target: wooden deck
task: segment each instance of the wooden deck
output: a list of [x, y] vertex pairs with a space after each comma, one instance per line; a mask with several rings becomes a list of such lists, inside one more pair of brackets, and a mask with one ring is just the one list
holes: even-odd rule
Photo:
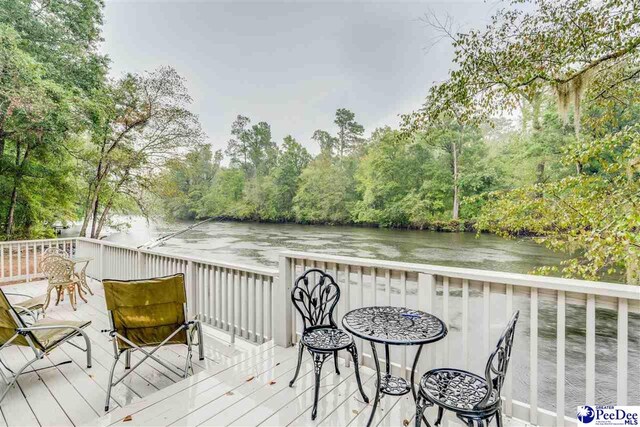
[[[270, 342], [257, 346], [239, 341], [232, 346], [222, 333], [212, 332], [205, 336], [206, 360], [201, 362], [194, 358], [196, 374], [186, 379], [179, 378], [154, 362], [144, 364], [113, 390], [111, 411], [105, 415], [103, 409], [108, 372], [112, 359], [110, 341], [99, 331], [107, 326], [106, 312], [102, 289], [98, 283], [92, 282], [95, 294], [87, 304], [80, 301], [75, 313], [66, 302], [47, 311], [48, 317], [64, 319], [92, 319], [88, 333], [93, 343], [93, 368], [87, 369], [84, 362], [84, 353], [69, 345], [58, 349], [34, 368], [41, 368], [70, 359], [73, 363], [22, 375], [16, 388], [11, 391], [1, 406], [0, 425], [19, 426], [123, 425], [238, 426], [304, 426], [311, 425], [334, 426], [365, 426], [372, 407], [361, 400], [352, 369], [340, 362], [342, 375], [334, 374], [332, 363], [326, 363], [323, 375], [317, 419], [311, 422], [311, 409], [313, 401], [313, 371], [309, 356], [305, 358], [298, 381], [292, 389], [287, 386], [295, 368], [297, 354], [295, 348], [276, 347]], [[377, 411], [375, 426], [400, 426], [413, 425], [414, 404], [409, 394], [399, 398], [384, 396]], [[2, 360], [12, 368], [25, 359], [25, 348], [11, 347], [2, 351]], [[162, 350], [162, 356], [177, 366], [184, 366], [185, 349], [179, 345]], [[361, 368], [366, 393], [373, 398], [375, 378], [373, 369]], [[44, 282], [7, 286], [34, 295], [43, 292]], [[526, 425], [514, 420], [508, 420], [508, 425]]]
[[[93, 368], [86, 368], [86, 357], [83, 352], [68, 344], [56, 349], [45, 359], [36, 363], [18, 378], [18, 386], [10, 391], [0, 407], [0, 426], [67, 426], [87, 424], [104, 414], [104, 402], [109, 369], [113, 360], [111, 343], [106, 335], [99, 331], [108, 327], [103, 290], [99, 282], [92, 282], [90, 285], [96, 295], [88, 297], [88, 304], [78, 300], [78, 310], [74, 312], [66, 299], [58, 306], [51, 306], [46, 317], [71, 320], [92, 320], [87, 332], [92, 342]], [[111, 411], [136, 402], [183, 380], [155, 362], [151, 361], [142, 365], [112, 391]], [[205, 335], [205, 361], [200, 361], [194, 356], [194, 371], [199, 372], [219, 369], [255, 346], [241, 342], [231, 346], [224, 334]], [[1, 360], [11, 368], [19, 367], [31, 353], [29, 348], [12, 346], [3, 350], [0, 355]], [[181, 369], [184, 365], [187, 347], [177, 345], [160, 350], [163, 358]], [[42, 294], [47, 287], [44, 281], [25, 284], [2, 286], [3, 290], [36, 295]], [[50, 366], [69, 360], [73, 362], [55, 367]], [[134, 352], [132, 361], [140, 358]], [[33, 372], [46, 366], [51, 368]]]

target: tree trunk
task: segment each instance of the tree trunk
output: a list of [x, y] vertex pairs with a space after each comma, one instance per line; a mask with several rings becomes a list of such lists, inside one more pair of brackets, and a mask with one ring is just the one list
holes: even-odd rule
[[452, 220], [459, 220], [459, 187], [458, 164], [458, 159], [457, 146], [455, 142], [452, 142], [452, 155], [453, 177], [453, 205]]
[[94, 200], [95, 200], [93, 207], [92, 216], [92, 222], [90, 238], [97, 238], [96, 233], [96, 229], [98, 220], [99, 200], [99, 194], [97, 194]]
[[98, 235], [99, 236], [108, 216], [112, 203], [113, 200], [111, 199], [104, 208], [97, 226], [96, 231], [96, 239]]
[[83, 222], [79, 233], [79, 237], [86, 237], [86, 233], [90, 219], [91, 212], [93, 211], [94, 198], [93, 197], [95, 193], [93, 191], [93, 184], [90, 184], [89, 187], [86, 201], [85, 205], [84, 216]]
[[15, 161], [17, 170], [14, 178], [14, 182], [10, 200], [10, 203], [6, 222], [5, 233], [8, 237], [12, 234], [15, 220], [15, 209], [17, 204], [18, 188], [22, 178], [23, 168], [29, 154], [29, 145], [27, 143], [22, 161], [20, 160], [21, 152], [19, 143], [17, 143], [16, 152], [16, 161]]
[[13, 230], [14, 221], [15, 209], [17, 203], [17, 199], [19, 179], [16, 175], [10, 201], [10, 205], [7, 217], [5, 233], [8, 237], [12, 234]]
[[545, 165], [545, 161], [542, 161], [537, 164], [536, 169], [536, 183], [540, 184], [544, 182]]

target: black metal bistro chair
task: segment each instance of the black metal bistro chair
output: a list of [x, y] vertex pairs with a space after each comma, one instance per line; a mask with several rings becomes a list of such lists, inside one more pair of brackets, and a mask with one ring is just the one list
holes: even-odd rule
[[[312, 414], [312, 421], [316, 418], [322, 365], [326, 359], [333, 355], [336, 374], [340, 374], [338, 364], [338, 351], [347, 350], [353, 358], [356, 379], [361, 394], [365, 403], [370, 402], [362, 387], [358, 364], [358, 356], [356, 347], [352, 337], [343, 330], [338, 328], [333, 317], [333, 311], [340, 299], [340, 289], [332, 276], [319, 269], [309, 269], [296, 279], [291, 295], [292, 302], [300, 314], [303, 320], [303, 329], [301, 338], [299, 342], [298, 363], [293, 379], [289, 383], [290, 388], [294, 385], [299, 373], [305, 347], [313, 358], [315, 378], [314, 403]], [[310, 285], [310, 277], [316, 277], [318, 282]]]
[[434, 405], [438, 406], [438, 416], [435, 425], [440, 426], [445, 409], [454, 412], [458, 418], [471, 427], [488, 425], [495, 416], [497, 426], [502, 427], [501, 389], [506, 375], [511, 354], [516, 324], [520, 313], [516, 310], [498, 341], [496, 348], [490, 356], [485, 368], [485, 374], [484, 378], [473, 373], [457, 369], [442, 368], [431, 370], [422, 376], [419, 389], [416, 406], [416, 427], [420, 427], [424, 409], [428, 406]]

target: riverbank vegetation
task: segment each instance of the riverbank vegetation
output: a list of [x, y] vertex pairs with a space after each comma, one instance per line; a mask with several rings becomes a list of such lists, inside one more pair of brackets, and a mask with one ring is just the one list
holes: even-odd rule
[[449, 20], [427, 14], [423, 20], [440, 42], [450, 42], [455, 49], [452, 70], [445, 81], [431, 86], [423, 106], [402, 118], [400, 126], [364, 129], [355, 112], [341, 106], [325, 121], [332, 124], [309, 135], [289, 135], [275, 142], [269, 123], [239, 114], [231, 126], [225, 150], [213, 151], [203, 135], [182, 78], [170, 67], [114, 78], [108, 77], [109, 59], [98, 52], [103, 9], [101, 0], [0, 0], [0, 233], [5, 239], [50, 236], [55, 222], [81, 221], [82, 235], [99, 236], [115, 214], [134, 212], [174, 219], [219, 218], [256, 221], [343, 224], [493, 232], [508, 237], [527, 234], [551, 248], [571, 255], [561, 268], [566, 276], [595, 279], [606, 274], [625, 272], [630, 283], [639, 282], [640, 239], [640, 20], [637, 1], [608, 0], [596, 3], [579, 0], [514, 1], [498, 11], [487, 28], [465, 32], [454, 31]]

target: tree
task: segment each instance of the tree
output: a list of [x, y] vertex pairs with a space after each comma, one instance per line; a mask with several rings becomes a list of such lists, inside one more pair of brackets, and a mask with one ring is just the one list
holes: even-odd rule
[[[640, 208], [640, 163], [634, 160], [640, 158], [640, 126], [636, 124], [604, 138], [581, 144], [563, 159], [569, 164], [578, 161], [600, 171], [589, 175], [569, 176], [556, 182], [537, 184], [502, 193], [495, 194], [493, 203], [486, 205], [479, 220], [479, 228], [508, 236], [524, 233], [535, 233], [538, 241], [555, 250], [570, 253], [570, 258], [563, 262], [562, 269], [565, 276], [597, 279], [606, 274], [624, 273], [628, 283], [640, 283]], [[554, 268], [543, 268], [538, 272], [546, 273], [557, 270]]]
[[238, 115], [232, 126], [232, 132], [233, 137], [229, 140], [226, 152], [230, 157], [232, 164], [241, 166], [248, 176], [264, 175], [274, 165], [277, 155], [277, 145], [271, 140], [271, 130], [269, 124], [265, 122], [260, 122], [249, 127], [251, 120], [247, 117]]
[[273, 178], [273, 183], [275, 187], [275, 201], [281, 218], [289, 219], [293, 217], [292, 211], [294, 198], [298, 188], [300, 176], [311, 160], [311, 157], [307, 150], [290, 135], [284, 138], [280, 155], [278, 159], [278, 164], [271, 174]]
[[316, 142], [320, 147], [322, 155], [330, 159], [335, 153], [336, 148], [337, 144], [337, 138], [330, 135], [327, 131], [321, 130], [316, 130], [312, 136], [312, 140]]
[[343, 158], [343, 156], [359, 148], [363, 142], [362, 136], [364, 132], [364, 127], [355, 121], [355, 114], [349, 110], [344, 108], [340, 108], [336, 112], [334, 123], [338, 126], [338, 132], [336, 140], [336, 148], [339, 158]]
[[[598, 98], [610, 96], [620, 85], [628, 85], [640, 76], [636, 55], [640, 44], [640, 17], [637, 12], [639, 5], [637, 1], [608, 0], [596, 3], [582, 0], [569, 0], [562, 2], [551, 0], [536, 0], [531, 8], [513, 8], [499, 10], [485, 30], [474, 30], [464, 33], [453, 33], [449, 19], [444, 21], [429, 15], [425, 21], [442, 36], [450, 40], [454, 47], [454, 63], [457, 67], [446, 82], [432, 88], [424, 108], [410, 117], [416, 123], [425, 123], [462, 105], [461, 116], [463, 120], [484, 120], [499, 112], [510, 111], [518, 107], [523, 98], [533, 101], [542, 92], [552, 91], [556, 94], [561, 117], [566, 121], [570, 105], [573, 105], [575, 137], [580, 138], [582, 102], [588, 92]], [[513, 4], [527, 3], [527, 0], [516, 0]]]
[[297, 193], [293, 201], [295, 217], [299, 222], [342, 224], [350, 222], [350, 209], [356, 198], [354, 190], [355, 186], [353, 175], [349, 169], [333, 163], [327, 158], [318, 158], [310, 164], [302, 173]]
[[372, 135], [366, 154], [359, 163], [356, 175], [358, 192], [360, 196], [355, 205], [353, 213], [354, 220], [359, 222], [389, 226], [406, 226], [419, 219], [412, 216], [406, 201], [411, 197], [414, 207], [417, 201], [415, 195], [419, 193], [424, 183], [429, 180], [429, 167], [435, 162], [431, 151], [427, 145], [420, 143], [421, 136], [410, 137], [389, 127], [375, 130]]
[[[545, 161], [537, 164], [537, 184], [515, 189], [490, 200], [483, 210], [479, 223], [481, 228], [508, 234], [530, 232], [539, 235], [539, 241], [573, 255], [564, 270], [567, 275], [595, 278], [617, 269], [625, 269], [630, 281], [637, 282], [637, 247], [629, 235], [637, 235], [636, 216], [624, 213], [633, 211], [637, 190], [631, 182], [636, 180], [635, 168], [639, 158], [632, 147], [635, 128], [620, 132], [620, 111], [637, 103], [640, 72], [640, 18], [637, 1], [626, 2], [617, 0], [598, 2], [570, 0], [560, 3], [549, 0], [536, 0], [531, 8], [500, 9], [486, 29], [460, 33], [451, 32], [450, 22], [443, 22], [434, 17], [427, 18], [430, 24], [453, 42], [455, 70], [451, 71], [448, 80], [431, 88], [423, 109], [405, 118], [413, 129], [420, 129], [442, 117], [453, 116], [463, 125], [478, 124], [491, 119], [493, 115], [512, 111], [519, 107], [525, 112], [530, 107], [534, 131], [533, 146], [550, 153], [563, 142], [564, 161], [574, 160], [577, 174], [549, 181], [545, 173]], [[552, 93], [555, 97], [558, 115], [568, 129], [568, 113], [573, 109], [573, 138], [545, 133], [539, 125], [541, 101]], [[624, 185], [620, 171], [631, 170]], [[597, 115], [584, 118], [585, 109]], [[622, 218], [611, 210], [612, 205], [622, 213]], [[590, 133], [585, 134], [583, 127], [585, 119]], [[633, 112], [623, 120], [632, 120]], [[620, 184], [620, 192], [612, 189]]]
[[104, 88], [100, 93], [94, 95], [91, 142], [83, 155], [88, 166], [87, 177], [88, 186], [85, 200], [84, 219], [79, 235], [84, 236], [91, 220], [91, 237], [98, 236], [109, 215], [117, 197], [128, 197], [137, 202], [142, 200], [140, 192], [149, 188], [150, 177], [170, 159], [188, 148], [197, 147], [201, 142], [203, 135], [196, 117], [186, 109], [191, 100], [181, 78], [173, 68], [164, 67], [152, 72], [139, 75], [130, 74]]
[[155, 183], [153, 193], [159, 198], [156, 202], [165, 217], [171, 219], [195, 219], [201, 207], [202, 200], [209, 190], [216, 174], [220, 169], [220, 164], [222, 160], [222, 154], [219, 150], [212, 154], [211, 145], [204, 145], [189, 152], [184, 158], [171, 159], [166, 164], [163, 172]]
[[245, 218], [244, 211], [243, 196], [245, 185], [245, 175], [243, 170], [235, 168], [223, 169], [218, 172], [215, 177], [212, 185], [202, 201], [202, 205], [201, 209], [197, 214], [201, 217], [223, 217], [241, 219]]
[[236, 119], [233, 123], [231, 133], [233, 137], [228, 141], [227, 146], [226, 153], [230, 158], [232, 164], [241, 165], [244, 170], [248, 171], [250, 167], [250, 134], [248, 128], [250, 120], [247, 116], [238, 115]]
[[[103, 78], [106, 71], [106, 58], [97, 53], [97, 43], [100, 39], [101, 10], [102, 4], [100, 0], [58, 1], [0, 0], [0, 186], [3, 190], [1, 206], [6, 209], [4, 232], [9, 235], [15, 232], [17, 226], [22, 227], [27, 234], [32, 232], [34, 223], [41, 232], [43, 223], [71, 219], [68, 197], [62, 197], [60, 190], [72, 195], [74, 190], [67, 187], [72, 182], [67, 153], [73, 148], [74, 136], [82, 131], [84, 117], [83, 102]], [[54, 214], [44, 211], [56, 203], [53, 207]], [[34, 179], [40, 184], [35, 186]]]

